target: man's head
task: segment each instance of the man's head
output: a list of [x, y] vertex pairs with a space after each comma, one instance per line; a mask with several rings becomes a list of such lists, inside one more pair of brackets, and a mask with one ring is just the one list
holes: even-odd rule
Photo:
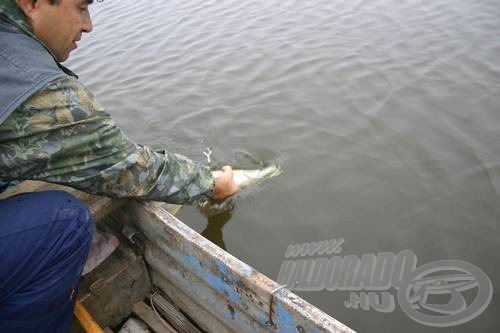
[[79, 41], [83, 32], [90, 32], [92, 29], [92, 23], [88, 9], [88, 5], [94, 0], [16, 0], [18, 5], [27, 17], [35, 36], [39, 39], [49, 48], [59, 61], [64, 61], [69, 57], [69, 53], [77, 47], [77, 41]]

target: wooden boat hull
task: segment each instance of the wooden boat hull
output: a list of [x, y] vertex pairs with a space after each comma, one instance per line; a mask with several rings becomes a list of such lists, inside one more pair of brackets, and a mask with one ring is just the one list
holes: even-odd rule
[[204, 330], [211, 332], [352, 332], [354, 331], [305, 301], [285, 288], [280, 289], [278, 284], [220, 248], [191, 229], [166, 210], [162, 204], [142, 203], [135, 201], [123, 206], [115, 215], [121, 220], [129, 223], [144, 236], [145, 248], [145, 259], [152, 269], [152, 282], [162, 290], [187, 314]]

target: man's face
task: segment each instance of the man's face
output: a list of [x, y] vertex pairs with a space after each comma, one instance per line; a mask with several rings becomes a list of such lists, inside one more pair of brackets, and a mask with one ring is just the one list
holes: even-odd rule
[[50, 5], [48, 0], [37, 0], [34, 5], [33, 10], [29, 15], [34, 34], [50, 49], [59, 61], [64, 61], [68, 58], [71, 51], [77, 48], [77, 43], [80, 39], [83, 32], [90, 32], [92, 29], [92, 23], [88, 9], [88, 5], [93, 1], [85, 0], [61, 0], [58, 5]]

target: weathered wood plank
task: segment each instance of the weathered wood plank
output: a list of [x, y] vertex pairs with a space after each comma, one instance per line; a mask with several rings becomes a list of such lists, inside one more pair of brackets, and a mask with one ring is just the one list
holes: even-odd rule
[[[206, 305], [197, 298], [192, 295], [185, 294], [182, 289], [173, 284], [160, 273], [156, 270], [153, 270], [152, 279], [154, 282], [155, 286], [159, 287], [174, 303], [177, 306], [184, 312], [190, 315], [203, 330], [207, 332], [228, 333], [235, 333], [238, 331], [234, 331], [221, 320], [214, 320], [214, 315], [207, 309]], [[197, 314], [194, 317], [190, 314]]]
[[132, 312], [145, 322], [154, 332], [161, 333], [178, 333], [171, 325], [161, 318], [158, 317], [151, 308], [141, 301], [134, 304], [132, 308]]

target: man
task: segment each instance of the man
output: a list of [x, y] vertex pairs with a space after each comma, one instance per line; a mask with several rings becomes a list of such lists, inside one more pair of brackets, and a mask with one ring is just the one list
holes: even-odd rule
[[[125, 137], [92, 94], [78, 81], [76, 75], [61, 64], [77, 46], [82, 34], [91, 32], [92, 28], [88, 7], [92, 0], [0, 0], [0, 188], [25, 179], [42, 180], [71, 186], [91, 193], [115, 197], [130, 197], [184, 204], [193, 203], [211, 198], [221, 200], [238, 192], [238, 187], [233, 181], [231, 167], [224, 167], [222, 176], [214, 180], [209, 169], [182, 156], [164, 151], [155, 151], [148, 147], [137, 144]], [[88, 209], [77, 199], [64, 192], [51, 191], [14, 196], [0, 201], [0, 332], [68, 332], [79, 277], [89, 249], [92, 231]]]

